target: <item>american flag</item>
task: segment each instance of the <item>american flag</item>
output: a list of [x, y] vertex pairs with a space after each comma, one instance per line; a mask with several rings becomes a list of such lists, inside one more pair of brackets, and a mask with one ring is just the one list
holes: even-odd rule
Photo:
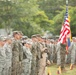
[[64, 23], [62, 26], [59, 39], [58, 42], [62, 43], [62, 44], [66, 43], [67, 39], [70, 38], [71, 35], [70, 26], [69, 18], [67, 13], [66, 11], [66, 15]]

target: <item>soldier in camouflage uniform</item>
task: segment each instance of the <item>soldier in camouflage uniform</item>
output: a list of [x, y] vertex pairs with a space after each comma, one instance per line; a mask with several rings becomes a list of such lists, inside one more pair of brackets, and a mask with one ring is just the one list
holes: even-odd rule
[[51, 46], [50, 51], [51, 49], [51, 61], [52, 63], [56, 63], [57, 61], [57, 53], [56, 49], [57, 45], [55, 41], [52, 39], [51, 40], [50, 48]]
[[65, 69], [64, 64], [65, 64], [65, 60], [66, 48], [66, 44], [62, 44], [58, 43], [57, 46], [57, 65], [61, 67], [61, 70], [64, 70]]
[[38, 75], [46, 75], [46, 64], [47, 66], [46, 62], [47, 64], [48, 54], [48, 50], [46, 46], [45, 48], [45, 44], [41, 43], [40, 42], [41, 54], [41, 59], [39, 61], [40, 66], [39, 64], [39, 66]]
[[30, 75], [31, 71], [31, 64], [32, 58], [32, 54], [30, 50], [31, 47], [31, 43], [29, 42], [24, 42], [23, 45], [24, 45], [23, 48], [23, 59], [22, 63], [23, 73], [20, 75]]
[[[37, 36], [35, 35], [32, 36], [32, 42], [33, 40], [31, 51], [33, 56], [31, 57], [33, 57], [32, 61], [31, 74], [32, 75], [37, 75], [38, 73], [39, 65], [39, 61], [41, 57], [40, 50], [40, 45], [37, 41]], [[34, 67], [33, 68], [33, 66], [34, 66]]]
[[[75, 65], [76, 63], [76, 49], [75, 50]], [[76, 47], [76, 38], [74, 42], [75, 46]]]
[[5, 72], [6, 61], [6, 57], [5, 50], [3, 46], [4, 46], [3, 38], [1, 36], [0, 39], [0, 75], [6, 75]]
[[60, 59], [61, 61], [60, 52], [60, 43], [57, 43], [57, 49], [56, 47], [57, 55], [57, 65], [59, 66], [61, 62]]
[[64, 66], [65, 62], [65, 58], [66, 50], [66, 45], [65, 44], [61, 44], [60, 50], [61, 62], [61, 69], [63, 70], [65, 68], [65, 64]]
[[54, 58], [53, 62], [56, 63], [57, 63], [57, 51], [56, 50], [57, 46], [57, 42], [55, 40], [54, 42]]
[[75, 53], [76, 47], [74, 42], [71, 42], [71, 51], [70, 49], [71, 53], [71, 64], [74, 65], [75, 63]]
[[72, 47], [71, 45], [68, 49], [68, 51], [65, 56], [65, 62], [66, 64], [70, 64], [71, 62], [71, 51]]
[[4, 46], [6, 55], [6, 75], [11, 75], [11, 70], [12, 58], [12, 50], [11, 46], [12, 40], [11, 41], [10, 37], [8, 37], [4, 40], [6, 40], [6, 42]]
[[21, 41], [20, 41], [22, 36], [21, 32], [15, 31], [13, 33], [14, 40], [12, 44], [12, 74], [10, 75], [21, 75], [22, 69], [22, 63], [21, 65], [23, 58], [23, 47]]

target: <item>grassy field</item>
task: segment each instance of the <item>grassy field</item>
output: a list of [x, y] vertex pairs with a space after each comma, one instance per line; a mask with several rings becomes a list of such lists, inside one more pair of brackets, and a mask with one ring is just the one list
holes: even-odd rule
[[[76, 75], [76, 66], [72, 69], [74, 70], [71, 70], [69, 69], [69, 65], [64, 68], [66, 68], [66, 72], [64, 72], [61, 74], [60, 75]], [[57, 73], [57, 69], [58, 69], [56, 65], [55, 64], [50, 67], [51, 71], [51, 75], [58, 75]]]

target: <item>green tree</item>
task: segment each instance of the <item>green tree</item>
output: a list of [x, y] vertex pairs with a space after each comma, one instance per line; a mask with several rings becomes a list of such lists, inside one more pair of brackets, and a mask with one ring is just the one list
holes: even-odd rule
[[[61, 12], [60, 10], [60, 13], [53, 18], [54, 22], [54, 34], [58, 34], [59, 35], [62, 25], [62, 24], [64, 20], [64, 16], [66, 11], [65, 10], [66, 7], [63, 8], [65, 9]], [[76, 14], [75, 16], [76, 11], [76, 7], [71, 7], [70, 5], [69, 10], [70, 22], [71, 31], [73, 36], [76, 36], [75, 31], [76, 33], [76, 24], [75, 19], [76, 21]]]

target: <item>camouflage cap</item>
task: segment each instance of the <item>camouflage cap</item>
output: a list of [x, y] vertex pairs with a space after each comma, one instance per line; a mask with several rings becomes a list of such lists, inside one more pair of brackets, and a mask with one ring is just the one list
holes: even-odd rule
[[46, 36], [42, 36], [42, 39], [46, 39]]
[[41, 35], [40, 34], [36, 34], [36, 37], [41, 37]]
[[50, 42], [54, 42], [54, 39], [50, 39]]
[[18, 31], [19, 34], [23, 35], [22, 31]]
[[26, 43], [32, 45], [32, 42], [30, 41], [26, 41]]
[[32, 35], [31, 38], [36, 38], [36, 35]]
[[21, 43], [28, 44], [32, 44], [28, 41], [26, 40]]
[[28, 39], [28, 37], [26, 36], [22, 36], [22, 39]]
[[19, 31], [13, 31], [13, 36], [19, 33]]

